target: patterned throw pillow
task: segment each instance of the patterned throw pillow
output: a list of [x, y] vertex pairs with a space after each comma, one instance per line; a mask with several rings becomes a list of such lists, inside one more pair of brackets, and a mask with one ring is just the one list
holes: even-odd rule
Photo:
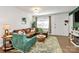
[[23, 32], [22, 31], [18, 31], [18, 34], [23, 34]]

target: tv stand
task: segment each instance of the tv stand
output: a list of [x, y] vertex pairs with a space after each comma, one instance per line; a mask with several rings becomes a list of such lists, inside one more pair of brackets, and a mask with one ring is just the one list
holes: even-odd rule
[[70, 35], [70, 41], [75, 47], [79, 47], [79, 31], [73, 31]]

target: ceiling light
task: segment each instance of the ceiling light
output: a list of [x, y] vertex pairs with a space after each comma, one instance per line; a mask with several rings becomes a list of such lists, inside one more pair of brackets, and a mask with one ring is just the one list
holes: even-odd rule
[[33, 7], [35, 8], [32, 8], [32, 10], [34, 14], [38, 14], [40, 12], [41, 8], [37, 7]]

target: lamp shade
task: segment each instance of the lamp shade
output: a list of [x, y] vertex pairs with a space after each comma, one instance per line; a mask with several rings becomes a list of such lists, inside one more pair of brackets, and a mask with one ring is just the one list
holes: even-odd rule
[[5, 30], [10, 28], [10, 25], [8, 24], [4, 24], [3, 27], [4, 31]]

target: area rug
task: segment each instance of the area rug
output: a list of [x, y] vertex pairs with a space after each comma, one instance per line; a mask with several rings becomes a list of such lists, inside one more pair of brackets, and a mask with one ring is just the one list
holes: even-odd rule
[[37, 41], [36, 43], [31, 49], [29, 53], [62, 53], [62, 49], [61, 49], [58, 41], [56, 37], [52, 36], [48, 36], [48, 39], [47, 37], [44, 43], [43, 42], [39, 42]]
[[[35, 45], [32, 46], [30, 51], [27, 53], [62, 53], [62, 50], [56, 37], [52, 36], [48, 36], [45, 40], [44, 44], [43, 42], [38, 42], [38, 40], [35, 44]], [[12, 50], [8, 52], [20, 53], [20, 51], [15, 49], [16, 50]]]

